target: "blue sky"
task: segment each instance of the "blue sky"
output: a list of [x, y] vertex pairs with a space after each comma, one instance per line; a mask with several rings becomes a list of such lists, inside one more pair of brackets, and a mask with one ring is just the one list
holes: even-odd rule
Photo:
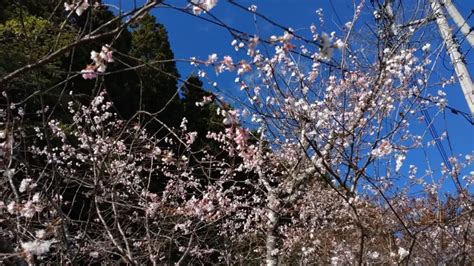
[[[168, 31], [171, 46], [177, 59], [188, 59], [193, 56], [205, 60], [209, 54], [216, 53], [221, 57], [225, 55], [237, 56], [230, 44], [233, 39], [227, 30], [177, 10], [164, 7], [153, 10], [152, 14], [157, 17], [158, 22], [163, 23]], [[309, 26], [312, 22], [318, 25], [318, 18], [315, 12], [319, 7], [324, 10], [325, 25], [318, 30], [329, 32], [333, 31], [340, 32], [340, 27], [346, 22], [351, 20], [354, 10], [352, 0], [259, 0], [253, 1], [241, 0], [236, 2], [244, 6], [257, 5], [258, 11], [282, 25], [290, 27], [299, 32], [308, 33]], [[435, 126], [439, 134], [447, 129], [450, 139], [450, 146], [446, 141], [442, 142], [446, 151], [450, 155], [452, 150], [455, 155], [459, 153], [468, 153], [474, 150], [474, 126], [469, 124], [462, 116], [446, 112], [446, 119], [437, 119]], [[257, 28], [252, 17], [249, 13], [238, 9], [226, 1], [220, 0], [215, 8], [210, 13], [227, 24], [238, 29], [251, 34], [259, 32], [258, 36], [282, 35], [282, 30], [262, 21], [258, 22]], [[458, 84], [445, 87], [445, 91], [448, 95], [449, 105], [458, 109], [469, 112], [460, 88]], [[459, 0], [454, 2], [463, 16], [467, 19], [474, 6], [474, 0]], [[238, 90], [230, 75], [221, 75], [217, 80], [219, 87], [230, 90]], [[437, 72], [445, 76], [454, 75], [448, 56], [441, 56], [443, 61], [439, 66]], [[468, 65], [470, 72], [474, 77], [474, 51], [469, 50], [469, 46], [466, 41], [461, 47], [467, 54]], [[432, 160], [432, 166], [438, 169], [441, 159], [436, 148], [432, 147], [425, 151]], [[418, 152], [408, 157], [406, 164], [422, 164], [426, 163], [423, 152]], [[183, 78], [194, 72], [194, 68], [187, 63], [178, 63], [178, 68]], [[181, 0], [164, 2], [179, 7], [186, 7], [186, 1]], [[122, 0], [122, 6], [125, 10], [133, 2]], [[116, 5], [120, 4], [120, 0], [104, 1]], [[474, 27], [474, 14], [467, 21]], [[474, 170], [474, 166], [470, 166], [463, 174]], [[439, 40], [434, 39], [433, 46], [439, 44]], [[207, 13], [200, 16], [210, 18]], [[430, 114], [434, 117], [435, 109]], [[426, 140], [431, 140], [429, 133]], [[447, 184], [448, 190], [452, 186]], [[138, 4], [145, 1], [137, 1]]]

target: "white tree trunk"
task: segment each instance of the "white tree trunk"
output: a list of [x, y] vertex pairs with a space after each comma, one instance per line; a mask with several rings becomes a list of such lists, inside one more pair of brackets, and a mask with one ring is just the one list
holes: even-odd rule
[[278, 205], [279, 207], [278, 201], [273, 191], [268, 191], [267, 200], [268, 198], [267, 207], [268, 207], [267, 214], [268, 221], [267, 221], [266, 244], [266, 266], [276, 266], [278, 263], [278, 255], [277, 238], [276, 233], [278, 221], [279, 219], [277, 211]]

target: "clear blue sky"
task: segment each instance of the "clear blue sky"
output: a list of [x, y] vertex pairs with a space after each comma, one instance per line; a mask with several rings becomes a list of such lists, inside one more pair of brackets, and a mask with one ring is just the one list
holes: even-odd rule
[[[152, 12], [160, 23], [164, 24], [169, 34], [169, 39], [176, 58], [181, 59], [188, 59], [193, 56], [205, 60], [210, 53], [216, 53], [221, 57], [228, 54], [234, 56], [236, 55], [229, 43], [233, 40], [231, 35], [224, 29], [197, 18], [169, 8], [157, 8]], [[338, 30], [346, 22], [351, 20], [354, 11], [352, 0], [259, 0], [253, 1], [241, 0], [237, 2], [245, 6], [258, 5], [258, 11], [280, 24], [291, 27], [297, 31], [307, 31], [312, 22], [316, 24], [318, 19], [315, 12], [318, 8], [323, 8], [325, 17], [325, 24], [323, 28], [318, 30], [329, 32]], [[226, 1], [220, 0], [211, 13], [227, 24], [248, 33], [254, 34], [258, 31], [260, 36], [281, 35], [283, 31], [261, 21], [256, 28], [251, 15], [247, 12], [240, 11]], [[474, 150], [474, 127], [459, 115], [455, 115], [447, 112], [446, 127], [444, 119], [439, 119], [435, 126], [440, 135], [447, 127], [452, 149], [455, 155], [459, 153], [468, 153]], [[469, 112], [464, 98], [458, 85], [445, 87], [448, 95], [449, 105], [461, 110]], [[458, 0], [453, 1], [466, 19], [474, 7], [474, 0]], [[461, 47], [466, 54], [470, 72], [474, 77], [474, 53], [465, 42]], [[448, 56], [443, 56], [444, 64], [440, 64], [438, 72], [446, 76], [454, 75]], [[232, 77], [224, 75], [217, 79], [219, 86], [232, 90], [236, 89]], [[409, 156], [405, 164], [425, 164], [425, 159], [421, 152]], [[427, 150], [429, 157], [433, 158], [432, 165], [437, 169], [441, 160], [437, 150], [433, 147]], [[187, 63], [179, 63], [178, 68], [183, 79], [193, 72], [193, 68]], [[187, 6], [186, 1], [182, 0], [164, 2], [180, 7]], [[133, 1], [127, 0], [121, 0], [122, 6], [126, 11]], [[452, 152], [447, 142], [442, 142], [449, 156]], [[120, 0], [110, 0], [104, 2], [118, 5]], [[467, 21], [474, 27], [474, 14]], [[474, 166], [470, 166], [463, 174], [470, 171], [474, 171]], [[426, 140], [432, 140], [429, 134]], [[209, 17], [205, 13], [202, 17]], [[145, 1], [137, 1], [138, 4]]]

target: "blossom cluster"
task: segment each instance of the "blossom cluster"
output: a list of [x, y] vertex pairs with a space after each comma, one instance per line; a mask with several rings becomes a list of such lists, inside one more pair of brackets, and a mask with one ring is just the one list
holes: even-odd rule
[[208, 12], [209, 11], [216, 6], [217, 2], [217, 0], [191, 0], [190, 3], [191, 3], [190, 6], [191, 10], [195, 15], [199, 15], [204, 12]]
[[[72, 3], [64, 2], [64, 7], [65, 11], [75, 12], [77, 16], [81, 16], [91, 5], [89, 2], [89, 0], [73, 0], [73, 2]], [[98, 2], [94, 0], [93, 2], [94, 2], [93, 6], [96, 6], [100, 4]]]
[[108, 62], [109, 63], [114, 62], [113, 56], [113, 52], [110, 47], [109, 45], [103, 45], [100, 52], [92, 51], [91, 50], [91, 54], [90, 59], [94, 62], [91, 64], [87, 65], [85, 69], [81, 70], [82, 77], [85, 79], [93, 79], [97, 77], [97, 73], [104, 73], [106, 70]]

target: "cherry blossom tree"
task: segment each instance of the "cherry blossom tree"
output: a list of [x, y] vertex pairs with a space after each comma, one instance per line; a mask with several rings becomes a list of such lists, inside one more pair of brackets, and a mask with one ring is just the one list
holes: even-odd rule
[[[213, 88], [195, 106], [203, 109], [211, 103], [223, 126], [202, 136], [187, 127], [188, 119], [184, 117], [178, 129], [158, 119], [158, 114], [140, 110], [128, 120], [119, 118], [104, 85], [99, 86], [91, 99], [85, 102], [71, 91], [64, 118], [59, 120], [47, 106], [37, 111], [38, 123], [33, 128], [25, 125], [21, 103], [10, 102], [8, 82], [85, 42], [109, 35], [119, 36], [128, 25], [162, 2], [150, 1], [118, 18], [119, 25], [104, 33], [92, 32], [30, 64], [1, 77], [4, 128], [1, 132], [3, 169], [0, 205], [0, 259], [7, 263], [42, 263], [217, 264], [337, 264], [468, 264], [474, 260], [472, 215], [473, 153], [449, 156], [440, 166], [414, 164], [414, 158], [432, 145], [442, 145], [446, 133], [429, 142], [427, 132], [435, 132], [428, 110], [436, 110], [435, 120], [448, 108], [445, 91], [431, 87], [438, 58], [422, 33], [433, 26], [432, 13], [414, 9], [409, 19], [393, 1], [373, 1], [371, 6], [363, 0], [354, 4], [354, 15], [339, 32], [324, 33], [324, 11], [318, 10], [318, 21], [308, 27], [305, 33], [288, 28], [269, 36], [250, 35], [221, 24], [233, 33], [235, 54], [219, 55], [211, 51], [208, 58], [192, 58], [188, 60]], [[75, 74], [99, 82], [116, 60], [114, 42], [109, 42], [90, 54], [91, 63]], [[224, 92], [216, 85], [212, 73], [234, 73], [240, 93]], [[70, 15], [83, 16], [90, 8], [100, 8], [100, 1], [81, 1], [65, 2], [64, 8]], [[211, 12], [217, 1], [191, 1], [182, 10], [197, 15]], [[231, 0], [230, 5], [276, 25], [253, 5], [247, 8]], [[197, 138], [204, 138], [218, 149], [194, 145]], [[368, 32], [362, 25], [369, 21], [376, 30], [367, 38], [359, 38]], [[160, 125], [157, 132], [146, 127], [151, 122]], [[454, 188], [453, 193], [444, 188], [449, 181]], [[426, 1], [417, 1], [420, 6], [427, 5]], [[115, 23], [115, 18], [103, 26]]]
[[[446, 106], [445, 92], [437, 91], [434, 97], [428, 87], [434, 64], [428, 43], [419, 48], [413, 45], [414, 40], [423, 43], [417, 32], [425, 29], [432, 16], [415, 12], [409, 21], [394, 17], [391, 0], [374, 8], [374, 24], [381, 29], [374, 37], [377, 41], [375, 46], [355, 38], [355, 27], [361, 18], [365, 2], [361, 1], [355, 8], [353, 20], [347, 22], [341, 36], [318, 31], [316, 24], [309, 27], [311, 37], [307, 39], [289, 28], [279, 36], [268, 37], [237, 35], [232, 44], [236, 50], [243, 50], [248, 57], [235, 64], [230, 55], [220, 59], [213, 53], [206, 62], [193, 62], [199, 65], [213, 65], [216, 72], [236, 71], [236, 81], [247, 98], [241, 102], [241, 119], [257, 129], [258, 141], [241, 154], [246, 168], [258, 173], [260, 183], [266, 195], [263, 200], [266, 205], [262, 219], [266, 242], [266, 265], [275, 265], [282, 261], [290, 262], [296, 259], [289, 250], [302, 249], [294, 252], [304, 260], [305, 256], [322, 258], [321, 263], [363, 263], [367, 261], [394, 263], [400, 262], [433, 263], [437, 261], [461, 262], [467, 259], [465, 251], [469, 241], [462, 238], [472, 233], [467, 224], [451, 227], [451, 222], [440, 222], [452, 231], [450, 244], [464, 248], [457, 252], [437, 248], [437, 256], [429, 255], [427, 242], [440, 243], [434, 238], [427, 237], [428, 233], [438, 231], [440, 221], [431, 220], [423, 229], [424, 211], [436, 207], [440, 216], [449, 201], [456, 201], [459, 217], [471, 217], [472, 200], [469, 190], [473, 179], [463, 168], [471, 164], [472, 154], [448, 157], [436, 174], [430, 169], [424, 177], [417, 177], [417, 165], [402, 168], [407, 157], [425, 148], [426, 131], [418, 135], [411, 124], [420, 119], [429, 119], [426, 110], [433, 107], [442, 112]], [[342, 212], [327, 214], [320, 218], [340, 229], [332, 232], [335, 241], [327, 249], [333, 252], [321, 254], [321, 239], [300, 243], [308, 229], [319, 233], [324, 230], [319, 220], [313, 220], [323, 209], [312, 209], [315, 203], [323, 203], [325, 199], [331, 199], [332, 207]], [[451, 179], [457, 191], [443, 200], [441, 196], [446, 179]], [[421, 184], [424, 196], [411, 197], [412, 191], [417, 184]], [[367, 219], [372, 215], [380, 215], [381, 225]], [[440, 176], [439, 181], [427, 182], [426, 176]], [[376, 52], [375, 57], [367, 54], [363, 45]], [[248, 10], [261, 17], [254, 6]], [[303, 231], [300, 235], [294, 234], [302, 224]], [[464, 183], [459, 180], [464, 171]], [[235, 141], [242, 139], [236, 133]], [[441, 205], [435, 207], [433, 199]], [[415, 218], [407, 213], [417, 213]], [[433, 130], [429, 123], [427, 130]], [[325, 20], [321, 15], [320, 24]]]

